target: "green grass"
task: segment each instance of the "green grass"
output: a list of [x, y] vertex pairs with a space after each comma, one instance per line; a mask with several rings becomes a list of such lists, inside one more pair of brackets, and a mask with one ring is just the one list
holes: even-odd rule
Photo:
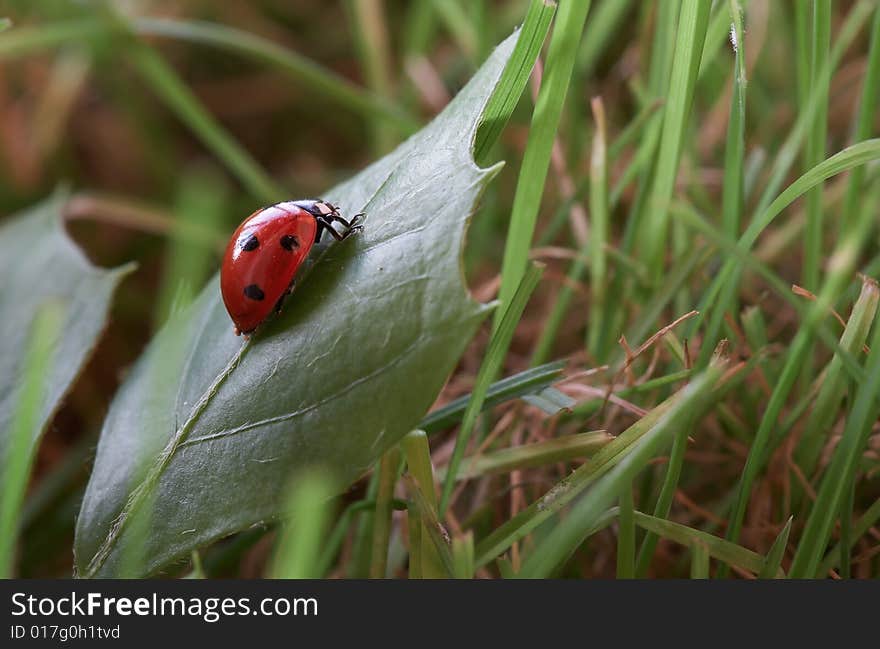
[[461, 428], [457, 437], [444, 482], [439, 508], [441, 514], [446, 510], [455, 484], [458, 468], [461, 462], [475, 424], [492, 380], [499, 372], [511, 341], [516, 326], [533, 291], [539, 282], [543, 267], [533, 264], [526, 271], [516, 292], [509, 303], [503, 307], [503, 314], [498, 327], [492, 335], [486, 355], [476, 379], [475, 387], [463, 416]]
[[652, 274], [658, 274], [664, 265], [663, 258], [669, 227], [668, 214], [683, 145], [684, 129], [693, 101], [696, 79], [706, 35], [711, 4], [708, 0], [683, 0], [677, 33], [669, 88], [666, 94], [664, 115], [653, 186], [648, 203], [650, 217], [642, 222], [642, 247], [646, 265]]
[[[563, 3], [559, 10], [549, 46], [539, 93], [536, 101], [512, 206], [501, 271], [500, 301], [504, 305], [511, 300], [526, 270], [528, 252], [531, 245], [550, 161], [551, 152], [571, 78], [579, 41], [587, 18], [590, 2], [586, 0], [578, 3]], [[502, 312], [497, 311], [493, 328], [498, 329], [501, 322]]]
[[[880, 412], [880, 251], [877, 216], [880, 205], [880, 12], [876, 0], [773, 2], [685, 0], [679, 3], [430, 0], [399, 7], [381, 1], [328, 3], [323, 9], [279, 7], [257, 0], [249, 12], [226, 9], [137, 16], [37, 2], [0, 23], [0, 60], [15, 63], [2, 86], [22, 103], [4, 116], [21, 138], [0, 134], [4, 214], [67, 181], [87, 199], [75, 204], [69, 228], [89, 256], [110, 267], [136, 258], [143, 268], [120, 295], [97, 357], [76, 381], [41, 448], [28, 451], [42, 395], [40, 378], [51, 370], [57, 313], [49, 309], [34, 323], [13, 405], [0, 478], [0, 568], [3, 576], [69, 576], [73, 519], [108, 402], [151, 334], [193, 302], [217, 263], [216, 242], [256, 206], [292, 197], [289, 185], [320, 192], [406, 141], [464, 84], [498, 42], [519, 26], [519, 40], [476, 129], [473, 160], [482, 167], [503, 159], [505, 167], [484, 193], [469, 230], [465, 272], [475, 295], [496, 307], [417, 428], [379, 456], [343, 494], [321, 470], [293, 483], [278, 520], [199, 549], [186, 565], [167, 567], [169, 577], [646, 578], [650, 577], [877, 578], [876, 422]], [[120, 517], [120, 530], [133, 539], [118, 574], [139, 574], [152, 514], [149, 492], [132, 495], [144, 516]], [[51, 113], [61, 135], [39, 150], [30, 115]], [[75, 84], [64, 76], [71, 47], [87, 63]], [[170, 344], [163, 372], [178, 373], [183, 350]], [[169, 400], [161, 373], [153, 379], [156, 405]], [[414, 230], [410, 254], [424, 254]], [[131, 206], [151, 206], [152, 222]], [[406, 296], [405, 286], [389, 286], [389, 295]], [[396, 408], [391, 393], [376, 408]]]
[[325, 473], [317, 470], [312, 474], [303, 476], [290, 490], [288, 509], [290, 520], [282, 531], [275, 554], [270, 575], [275, 578], [288, 579], [316, 578], [321, 576], [316, 570], [326, 527], [331, 517], [332, 497], [336, 489]]

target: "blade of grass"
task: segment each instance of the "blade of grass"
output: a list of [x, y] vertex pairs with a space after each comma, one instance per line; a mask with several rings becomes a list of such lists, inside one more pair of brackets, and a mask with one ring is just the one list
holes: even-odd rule
[[[566, 361], [557, 361], [532, 368], [495, 382], [488, 389], [482, 405], [482, 411], [504, 402], [530, 394], [538, 393], [562, 378], [562, 371], [565, 366]], [[452, 426], [461, 421], [473, 394], [469, 394], [458, 398], [425, 416], [418, 427], [430, 435]]]
[[174, 309], [182, 309], [191, 303], [200, 287], [205, 283], [214, 263], [214, 250], [208, 245], [198, 245], [186, 236], [186, 232], [195, 230], [207, 232], [212, 240], [222, 232], [226, 207], [228, 203], [227, 188], [221, 177], [204, 169], [197, 169], [182, 173], [175, 206], [175, 218], [173, 222], [170, 240], [167, 244], [166, 260], [162, 270], [163, 277], [159, 290], [154, 316], [155, 330], [159, 329]]
[[373, 507], [362, 509], [357, 513], [351, 552], [351, 557], [346, 566], [346, 577], [351, 578], [368, 578], [372, 556], [373, 540], [373, 525], [375, 517], [375, 504], [379, 486], [379, 472], [374, 470], [370, 476], [365, 495], [365, 500], [374, 503]]
[[[422, 578], [442, 578], [454, 576], [454, 563], [449, 545], [449, 539], [437, 515], [435, 507], [429, 500], [433, 493], [433, 488], [427, 493], [423, 491], [421, 486], [412, 475], [407, 474], [402, 478], [413, 501], [421, 523]], [[433, 549], [433, 555], [437, 558], [426, 561], [425, 552], [429, 546]], [[439, 567], [431, 566], [430, 572], [428, 568], [435, 560], [439, 560]], [[425, 544], [426, 539], [429, 545]]]
[[0, 496], [0, 579], [10, 579], [14, 573], [16, 541], [19, 533], [21, 512], [29, 477], [37, 450], [33, 440], [37, 437], [36, 430], [45, 398], [44, 379], [50, 373], [57, 339], [63, 322], [62, 306], [58, 303], [48, 302], [38, 310], [31, 327], [31, 333], [22, 363], [20, 388], [15, 398], [15, 411], [10, 421], [5, 455], [1, 460], [0, 483], [3, 487]]
[[[880, 6], [875, 11], [871, 29], [870, 43], [859, 108], [855, 121], [853, 138], [856, 142], [865, 140], [871, 137], [880, 99]], [[859, 218], [859, 207], [866, 170], [862, 165], [852, 170], [847, 187], [842, 210], [842, 231], [847, 231]]]
[[[733, 89], [725, 150], [724, 173], [722, 192], [722, 217], [723, 231], [735, 240], [740, 234], [740, 218], [744, 203], [744, 181], [743, 162], [745, 155], [746, 91], [745, 42], [742, 11], [738, 0], [730, 0], [729, 6], [731, 19], [731, 40], [734, 44], [734, 54]], [[735, 294], [732, 301], [723, 307], [734, 313], [739, 311]], [[718, 341], [708, 339], [704, 344], [713, 345]]]
[[[625, 398], [629, 398], [634, 395], [649, 393], [677, 382], [685, 380], [691, 376], [692, 371], [686, 369], [653, 379], [637, 385], [626, 387], [613, 393], [613, 395]], [[605, 404], [606, 400], [603, 395], [580, 403], [572, 409], [572, 417], [582, 419], [591, 416]]]
[[[634, 251], [648, 214], [649, 199], [655, 176], [658, 149], [661, 137], [665, 112], [668, 106], [664, 103], [662, 111], [657, 113], [657, 119], [650, 120], [633, 159], [630, 173], [638, 173], [638, 181], [634, 199], [627, 218], [620, 249], [623, 253], [635, 256]], [[680, 2], [663, 2], [652, 6], [643, 4], [643, 15], [647, 17], [655, 10], [653, 39], [650, 52], [649, 63], [648, 92], [642, 104], [649, 104], [654, 98], [665, 98], [668, 91], [675, 49], [675, 36], [680, 6]], [[613, 345], [623, 327], [628, 302], [634, 285], [624, 273], [616, 273], [609, 291], [611, 295], [620, 296], [609, 305], [597, 347], [603, 349]], [[611, 204], [616, 204], [626, 178], [622, 178], [612, 193]], [[654, 324], [649, 318], [641, 317], [637, 319], [648, 329]]]
[[555, 0], [531, 0], [514, 50], [483, 113], [482, 120], [477, 132], [474, 149], [474, 157], [478, 164], [485, 166], [489, 161], [489, 152], [497, 140], [519, 101], [550, 28], [557, 4]]
[[[880, 158], [880, 138], [860, 142], [846, 148], [815, 166], [792, 183], [755, 218], [740, 238], [738, 244], [740, 252], [747, 254], [753, 247], [758, 237], [782, 211], [798, 198], [817, 185], [838, 174]], [[714, 318], [707, 327], [710, 333], [719, 331], [724, 313], [719, 309], [710, 308], [722, 290], [730, 292], [737, 288], [742, 260], [737, 256], [731, 256], [726, 262], [705, 294], [701, 307], [710, 309]], [[851, 246], [859, 243], [851, 238], [846, 238]], [[846, 248], [846, 256], [849, 260], [852, 251]], [[702, 352], [698, 366], [705, 362]], [[721, 304], [726, 301], [722, 297]], [[838, 249], [844, 249], [840, 244]]]
[[[515, 192], [502, 264], [499, 299], [502, 304], [509, 304], [527, 268], [528, 257], [550, 161], [551, 152], [569, 86], [578, 44], [583, 30], [590, 4], [589, 0], [566, 2], [560, 7], [550, 42], [544, 73], [534, 111]], [[503, 314], [498, 310], [493, 323], [493, 331], [499, 328]]]
[[323, 550], [317, 562], [315, 573], [321, 578], [325, 578], [330, 570], [355, 519], [357, 513], [366, 510], [374, 510], [376, 506], [375, 500], [362, 500], [350, 503], [338, 518], [336, 524], [323, 545]]
[[[733, 23], [729, 14], [730, 4], [728, 4], [727, 11], [721, 2], [713, 4], [714, 12], [707, 28], [705, 44], [698, 75], [698, 79], [702, 79], [713, 72], [716, 58], [723, 47], [731, 39], [730, 35]], [[742, 31], [737, 35], [742, 36]], [[746, 0], [742, 4], [747, 4]], [[741, 39], [738, 44], [742, 43]]]
[[628, 483], [620, 493], [619, 502], [617, 556], [616, 575], [618, 579], [631, 579], [635, 577], [635, 530], [632, 485]]
[[414, 132], [419, 126], [418, 120], [386, 98], [361, 88], [344, 77], [287, 48], [254, 34], [224, 25], [206, 22], [146, 17], [132, 18], [132, 26], [139, 35], [166, 37], [211, 46], [249, 58], [257, 63], [272, 67], [290, 76], [294, 81], [303, 85], [311, 92], [324, 97], [342, 107], [360, 113], [366, 118], [380, 120], [400, 133], [407, 134]]
[[476, 60], [479, 38], [475, 28], [469, 17], [457, 0], [430, 0], [436, 14], [445, 25], [459, 47], [468, 59], [472, 62]]
[[423, 526], [421, 516], [418, 507], [412, 499], [408, 504], [407, 511], [407, 515], [409, 539], [409, 579], [423, 579], [422, 570], [423, 561], [422, 552], [422, 532]]
[[273, 203], [284, 197], [285, 193], [259, 165], [256, 161], [210, 114], [192, 92], [158, 53], [143, 44], [132, 42], [125, 50], [126, 56], [153, 90], [170, 108], [230, 170], [253, 196], [262, 202]]
[[604, 107], [600, 98], [593, 98], [591, 105], [596, 126], [594, 136], [590, 166], [590, 207], [591, 227], [589, 240], [590, 278], [591, 289], [590, 322], [588, 328], [587, 350], [599, 363], [604, 362], [607, 355], [605, 349], [599, 346], [600, 333], [603, 327], [602, 323], [606, 309], [606, 282], [607, 261], [606, 248], [609, 242], [608, 165], [606, 141], [606, 128]]
[[[283, 72], [315, 93], [333, 101], [341, 107], [357, 112], [370, 119], [381, 119], [404, 134], [412, 133], [420, 127], [418, 120], [402, 109], [374, 95], [334, 72], [295, 52], [261, 37], [232, 27], [208, 22], [148, 17], [131, 17], [130, 27], [139, 35], [168, 38], [212, 46], [245, 57]], [[87, 18], [36, 26], [18, 28], [6, 36], [0, 44], [0, 59], [18, 57], [69, 43], [93, 42], [99, 35], [111, 32], [105, 22], [92, 18]]]
[[421, 567], [420, 571], [421, 578], [440, 578], [448, 575], [451, 571], [448, 567], [444, 567], [446, 560], [435, 546], [434, 533], [429, 527], [435, 523], [431, 519], [433, 511], [433, 520], [437, 520], [436, 510], [437, 506], [434, 474], [427, 437], [424, 431], [416, 430], [407, 435], [402, 443], [406, 459], [408, 472], [418, 496], [416, 510], [421, 521]]
[[[834, 420], [838, 416], [839, 408], [847, 387], [840, 357], [835, 355], [829, 362], [824, 372], [821, 387], [795, 453], [795, 460], [805, 475], [811, 477], [816, 469], [822, 450]], [[868, 336], [880, 302], [880, 292], [873, 281], [865, 279], [862, 283], [862, 288], [840, 340], [841, 347], [857, 357], [861, 352]], [[793, 493], [793, 503], [798, 503]]]
[[[668, 517], [680, 477], [692, 425], [688, 422], [675, 435], [669, 457], [663, 482], [654, 509], [654, 516], [663, 519]], [[639, 552], [635, 570], [635, 576], [645, 578], [653, 558], [659, 538], [656, 534], [648, 531], [643, 540]]]
[[588, 78], [593, 75], [593, 70], [600, 57], [617, 34], [618, 29], [621, 25], [632, 7], [632, 0], [616, 0], [609, 2], [600, 2], [591, 21], [591, 28], [585, 32], [577, 57], [577, 77], [583, 79]]
[[601, 99], [594, 98], [592, 106], [596, 128], [593, 140], [590, 173], [590, 184], [591, 232], [583, 250], [574, 260], [567, 276], [567, 280], [560, 288], [550, 313], [546, 319], [532, 356], [531, 363], [537, 365], [543, 363], [550, 354], [560, 326], [565, 318], [573, 295], [573, 287], [581, 282], [589, 260], [591, 271], [591, 290], [592, 302], [590, 313], [592, 317], [588, 330], [590, 337], [588, 348], [596, 359], [593, 349], [597, 342], [604, 299], [606, 260], [606, 246], [608, 237], [607, 170], [607, 156], [605, 140], [605, 119]]
[[[805, 170], [819, 163], [825, 156], [825, 142], [827, 133], [828, 101], [830, 78], [820, 73], [829, 57], [830, 44], [831, 0], [812, 0], [812, 18], [811, 71], [810, 90], [821, 98], [811, 121], [807, 138], [804, 159]], [[802, 285], [809, 290], [818, 290], [820, 258], [822, 254], [822, 186], [818, 185], [806, 194], [806, 225], [804, 237], [804, 256], [802, 274]]]
[[373, 579], [380, 579], [386, 576], [388, 553], [391, 525], [393, 491], [396, 483], [401, 461], [400, 449], [396, 446], [385, 453], [380, 460], [378, 486], [373, 527], [373, 535], [372, 552], [369, 575]]
[[288, 512], [294, 517], [292, 521], [285, 525], [272, 563], [271, 574], [274, 578], [295, 579], [317, 578], [321, 576], [316, 571], [326, 529], [333, 505], [332, 497], [336, 492], [336, 486], [323, 471], [314, 470], [300, 478], [291, 490], [288, 502]]
[[543, 272], [543, 266], [533, 263], [527, 269], [516, 292], [505, 308], [499, 325], [493, 333], [476, 379], [474, 388], [457, 437], [443, 486], [439, 509], [441, 517], [445, 512], [457, 478], [457, 473], [490, 384], [499, 372], [524, 309]]
[[850, 536], [848, 540], [849, 546], [845, 547], [843, 543], [839, 543], [830, 551], [826, 555], [817, 574], [821, 576], [826, 574], [838, 564], [842, 557], [849, 556], [849, 552], [858, 540], [867, 533], [880, 519], [880, 498], [878, 498], [864, 513], [859, 519], [853, 527]]
[[709, 566], [710, 556], [709, 551], [705, 544], [700, 541], [696, 541], [691, 544], [691, 562], [690, 579], [709, 579]]
[[452, 548], [454, 575], [456, 579], [472, 579], [475, 573], [474, 560], [474, 548], [473, 533], [469, 531], [462, 536], [454, 538], [452, 542]]
[[856, 485], [855, 477], [852, 478], [844, 492], [840, 510], [840, 539], [839, 543], [840, 551], [840, 564], [839, 576], [843, 579], [851, 579], [851, 572], [850, 541], [852, 529], [852, 522]]
[[669, 227], [668, 209], [674, 190], [683, 145], [684, 131], [688, 120], [708, 24], [711, 2], [707, 0], [684, 0], [682, 3], [670, 84], [667, 95], [660, 144], [656, 166], [656, 174], [649, 204], [651, 217], [642, 224], [642, 250], [647, 268], [656, 277], [662, 276], [666, 243]]
[[[457, 474], [457, 480], [466, 480], [481, 476], [509, 472], [513, 470], [543, 466], [557, 462], [564, 462], [579, 458], [589, 457], [614, 439], [604, 431], [594, 431], [566, 436], [525, 445], [502, 449], [492, 452], [464, 458], [460, 469]], [[437, 470], [438, 479], [443, 479], [446, 474], [445, 466]]]
[[551, 386], [547, 388], [539, 393], [523, 396], [522, 399], [525, 403], [540, 409], [548, 416], [553, 416], [565, 411], [569, 411], [576, 402], [576, 400], [557, 389]]
[[[759, 554], [714, 535], [674, 522], [661, 519], [636, 511], [635, 516], [635, 521], [638, 526], [659, 536], [687, 547], [692, 547], [696, 543], [701, 543], [710, 556], [728, 565], [741, 567], [756, 573], [760, 572], [766, 564], [766, 559]], [[780, 569], [776, 574], [781, 577], [783, 574]]]
[[788, 540], [794, 516], [790, 516], [774, 542], [766, 556], [764, 565], [758, 575], [758, 579], [769, 579], [778, 578], [782, 572], [781, 566]]
[[865, 363], [867, 380], [857, 387], [853, 404], [848, 415], [844, 431], [824, 476], [796, 551], [789, 574], [794, 578], [811, 578], [817, 576], [819, 564], [824, 554], [833, 525], [838, 516], [844, 493], [854, 479], [860, 456], [880, 412], [880, 403], [876, 398], [880, 391], [880, 326], [875, 326], [871, 342], [871, 351]]
[[[383, 0], [347, 0], [346, 5], [354, 30], [356, 49], [367, 85], [373, 93], [391, 103], [392, 89], [389, 38], [386, 22], [384, 4]], [[380, 157], [392, 149], [396, 142], [395, 134], [385, 122], [371, 120], [369, 126], [371, 130], [373, 150], [376, 157]]]
[[795, 60], [794, 59], [796, 87], [798, 104], [803, 106], [810, 94], [811, 76], [810, 65], [812, 61], [810, 50], [810, 35], [813, 5], [806, 0], [799, 0], [792, 3], [794, 36]]
[[90, 18], [33, 26], [17, 27], [4, 36], [0, 43], [0, 59], [10, 59], [28, 55], [46, 49], [73, 42], [87, 42], [106, 30], [100, 21]]

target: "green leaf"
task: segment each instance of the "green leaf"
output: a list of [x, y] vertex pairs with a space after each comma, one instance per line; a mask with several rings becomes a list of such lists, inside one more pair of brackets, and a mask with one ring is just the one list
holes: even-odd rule
[[[0, 275], [3, 279], [0, 295], [0, 320], [2, 327], [0, 338], [0, 488], [3, 492], [4, 545], [11, 544], [31, 462], [44, 430], [93, 349], [104, 327], [112, 294], [118, 283], [131, 267], [108, 270], [93, 267], [64, 232], [60, 215], [64, 197], [61, 193], [19, 215], [8, 219], [0, 228]], [[28, 388], [25, 352], [30, 341], [46, 348], [36, 369], [40, 373], [36, 391]], [[45, 330], [36, 326], [38, 314], [49, 308], [56, 314], [56, 326], [49, 328], [44, 341], [31, 340], [32, 332]], [[18, 431], [13, 442], [13, 429]]]
[[3, 326], [0, 341], [0, 458], [5, 455], [10, 418], [18, 397], [23, 354], [37, 312], [48, 303], [55, 303], [65, 314], [53, 356], [59, 359], [45, 381], [46, 388], [37, 422], [31, 433], [31, 445], [36, 445], [43, 430], [88, 357], [105, 325], [108, 307], [116, 285], [133, 267], [127, 266], [111, 270], [101, 269], [91, 265], [63, 230], [60, 213], [65, 197], [60, 193], [19, 215], [9, 218], [0, 228], [0, 275], [3, 279], [0, 295], [0, 320]]
[[471, 300], [463, 283], [460, 258], [466, 223], [478, 198], [499, 167], [479, 169], [473, 161], [472, 146], [479, 119], [517, 40], [514, 35], [501, 44], [465, 89], [431, 124], [359, 175], [322, 195], [350, 214], [363, 210], [367, 215], [363, 232], [341, 243], [318, 246], [282, 314], [265, 324], [248, 342], [234, 336], [214, 278], [181, 318], [162, 330], [130, 373], [111, 406], [99, 442], [95, 466], [77, 522], [76, 567], [81, 576], [117, 575], [125, 548], [141, 545], [141, 573], [151, 574], [195, 548], [278, 515], [281, 510], [283, 485], [313, 464], [324, 464], [345, 484], [357, 478], [419, 422], [435, 398], [488, 308]]

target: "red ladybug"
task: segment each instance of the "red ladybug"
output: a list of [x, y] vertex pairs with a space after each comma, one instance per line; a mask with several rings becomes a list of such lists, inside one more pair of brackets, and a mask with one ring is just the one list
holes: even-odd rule
[[[322, 200], [303, 200], [283, 202], [254, 212], [236, 229], [227, 246], [222, 263], [220, 276], [222, 299], [233, 322], [235, 335], [252, 333], [274, 310], [280, 310], [283, 299], [291, 290], [294, 276], [314, 245], [327, 230], [336, 240], [342, 240], [361, 228], [357, 221], [364, 215], [358, 214], [349, 221], [340, 216], [337, 207]], [[333, 228], [334, 221], [342, 224], [346, 230], [341, 233]]]

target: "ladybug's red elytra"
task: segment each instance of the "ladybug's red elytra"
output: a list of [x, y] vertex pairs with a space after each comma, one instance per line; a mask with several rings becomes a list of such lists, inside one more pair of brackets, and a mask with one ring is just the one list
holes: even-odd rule
[[[279, 310], [285, 296], [291, 291], [294, 276], [314, 245], [326, 231], [337, 240], [342, 240], [360, 229], [359, 221], [364, 214], [357, 214], [349, 222], [340, 215], [337, 207], [322, 200], [301, 200], [282, 202], [256, 211], [243, 221], [232, 235], [225, 252], [220, 272], [221, 294], [227, 310], [233, 322], [235, 335], [252, 333], [273, 311]], [[340, 233], [332, 226], [337, 222], [346, 229]]]

